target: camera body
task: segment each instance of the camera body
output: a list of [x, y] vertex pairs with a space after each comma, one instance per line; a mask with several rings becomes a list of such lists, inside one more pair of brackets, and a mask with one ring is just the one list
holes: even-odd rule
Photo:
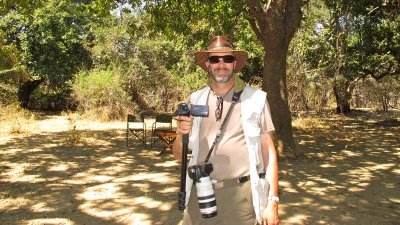
[[209, 109], [207, 105], [197, 105], [184, 103], [180, 103], [176, 112], [177, 115], [187, 116], [202, 117], [207, 117], [208, 115]]
[[203, 218], [209, 218], [213, 217], [217, 215], [217, 208], [215, 195], [211, 180], [209, 175], [213, 170], [212, 164], [207, 164], [203, 166], [196, 165], [188, 167], [188, 171], [189, 177], [193, 179], [195, 183], [197, 192], [197, 197], [199, 205], [200, 213]]

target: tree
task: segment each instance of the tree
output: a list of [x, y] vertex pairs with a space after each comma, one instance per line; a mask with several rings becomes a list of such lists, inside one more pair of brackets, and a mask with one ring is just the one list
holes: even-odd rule
[[155, 1], [146, 1], [146, 10], [153, 15], [154, 24], [172, 37], [176, 32], [190, 36], [187, 41], [188, 45], [192, 45], [197, 49], [204, 48], [211, 37], [217, 34], [224, 34], [229, 36], [235, 43], [243, 37], [235, 35], [236, 31], [250, 25], [254, 35], [264, 50], [263, 59], [264, 64], [262, 89], [267, 91], [272, 113], [272, 118], [276, 129], [278, 149], [281, 154], [286, 150], [290, 151], [295, 149], [295, 142], [293, 136], [291, 121], [291, 116], [288, 105], [288, 96], [286, 84], [286, 60], [289, 44], [300, 24], [301, 18], [301, 8], [304, 1], [298, 0], [289, 1], [283, 0], [273, 0], [269, 1], [255, 0], [247, 0], [244, 5], [242, 1], [213, 1], [209, 0], [203, 1], [167, 1], [163, 2]]
[[377, 80], [379, 80], [386, 76], [399, 76], [400, 72], [399, 66], [400, 58], [400, 35], [397, 33], [400, 28], [400, 18], [398, 13], [400, 10], [400, 5], [394, 1], [361, 1], [324, 0], [331, 13], [328, 20], [324, 19], [318, 22], [319, 32], [315, 35], [309, 38], [308, 60], [313, 68], [321, 70], [333, 79], [333, 90], [336, 100], [338, 113], [348, 113], [350, 110], [350, 101], [352, 97], [352, 93], [357, 82], [361, 81], [370, 76]]
[[148, 28], [148, 16], [144, 13], [135, 14], [124, 12], [93, 31], [95, 36], [92, 47], [90, 48], [94, 65], [97, 70], [112, 70], [113, 73], [120, 76], [121, 84], [137, 107], [134, 111], [159, 111], [170, 112], [174, 110], [178, 96], [181, 91], [181, 85], [177, 85], [176, 79], [173, 75], [174, 67], [179, 64], [182, 53], [173, 42], [169, 41], [160, 34], [154, 34], [150, 35], [151, 31]]
[[319, 28], [325, 19], [329, 17], [329, 11], [325, 5], [321, 0], [314, 0], [302, 8], [304, 14], [300, 28], [291, 42], [289, 49], [288, 60], [287, 77], [289, 97], [289, 103], [290, 109], [296, 111], [313, 110], [322, 111], [324, 107], [328, 104], [331, 93], [331, 87], [330, 80], [324, 70], [320, 70], [319, 68], [314, 68], [305, 55], [311, 48], [317, 56], [311, 55], [310, 58], [319, 58], [327, 53], [326, 52], [315, 50], [316, 43], [319, 43], [320, 32]]
[[55, 87], [64, 85], [66, 81], [70, 80], [73, 73], [83, 67], [85, 68], [90, 67], [91, 61], [88, 52], [85, 48], [85, 45], [90, 43], [91, 35], [88, 24], [90, 16], [86, 14], [86, 9], [83, 5], [71, 3], [68, 1], [51, 1], [47, 4], [40, 5], [41, 1], [35, 1], [37, 8], [27, 5], [31, 14], [26, 14], [26, 9], [16, 3], [4, 16], [0, 18], [0, 28], [3, 32], [8, 44], [14, 44], [17, 49], [23, 65], [25, 65], [29, 75], [26, 79], [21, 79], [18, 92], [18, 97], [22, 107], [26, 108], [28, 106], [30, 95], [42, 82], [46, 81], [50, 85]]
[[293, 136], [291, 121], [291, 116], [288, 104], [288, 96], [286, 80], [286, 61], [289, 45], [296, 31], [300, 27], [302, 1], [269, 1], [268, 4], [264, 4], [263, 1], [256, 1], [248, 0], [249, 12], [252, 16], [248, 19], [258, 39], [264, 48], [265, 53], [264, 57], [263, 90], [267, 91], [270, 104], [273, 122], [277, 130], [278, 142], [278, 150], [282, 153], [284, 149], [289, 150], [296, 148]]

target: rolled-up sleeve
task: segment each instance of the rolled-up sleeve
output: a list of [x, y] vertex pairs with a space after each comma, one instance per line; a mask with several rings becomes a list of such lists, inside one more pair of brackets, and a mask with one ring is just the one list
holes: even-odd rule
[[267, 99], [266, 99], [263, 110], [261, 113], [260, 122], [261, 134], [262, 134], [266, 133], [270, 131], [275, 131], [275, 129], [272, 120], [269, 104]]

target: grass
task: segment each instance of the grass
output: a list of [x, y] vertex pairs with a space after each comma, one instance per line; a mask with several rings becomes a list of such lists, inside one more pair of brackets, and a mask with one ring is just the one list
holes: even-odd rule
[[35, 114], [27, 110], [23, 109], [18, 106], [14, 105], [5, 105], [7, 106], [2, 105], [0, 108], [0, 125], [1, 129], [0, 133], [9, 134], [22, 134], [29, 133], [37, 128], [36, 120], [35, 118]]
[[306, 130], [325, 129], [330, 129], [331, 127], [332, 126], [325, 121], [320, 118], [312, 117], [308, 118], [298, 118], [294, 120], [293, 120], [292, 124], [294, 128], [301, 130]]

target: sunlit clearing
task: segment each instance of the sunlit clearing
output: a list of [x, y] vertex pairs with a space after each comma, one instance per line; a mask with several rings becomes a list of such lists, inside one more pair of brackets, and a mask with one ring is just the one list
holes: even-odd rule
[[83, 204], [78, 208], [83, 212], [90, 215], [94, 217], [102, 218], [106, 220], [112, 219], [114, 221], [124, 222], [124, 224], [132, 224], [149, 225], [153, 224], [149, 215], [148, 214], [138, 213], [135, 209], [138, 207], [133, 203], [132, 199], [116, 199], [112, 201], [111, 200], [106, 202], [102, 201], [101, 202], [97, 201], [90, 201]]
[[171, 177], [167, 175], [169, 175], [169, 173], [154, 173], [150, 174], [142, 173], [140, 174], [131, 176], [131, 180], [136, 181], [149, 180], [153, 182], [163, 183], [168, 182], [171, 180]]
[[341, 153], [347, 156], [354, 157], [358, 156], [358, 157], [362, 156], [363, 153], [361, 152], [357, 152], [353, 151], [343, 150]]
[[[4, 212], [6, 211], [10, 211], [17, 210], [20, 208], [22, 208], [31, 204], [31, 201], [23, 197], [10, 198], [12, 197], [5, 199], [0, 198], [0, 211]], [[8, 210], [5, 210], [6, 209]]]
[[299, 191], [294, 188], [293, 187], [293, 186], [290, 182], [281, 180], [279, 182], [279, 186], [283, 188], [284, 190], [285, 188], [285, 192], [288, 193], [299, 193]]
[[139, 205], [143, 206], [147, 208], [156, 208], [164, 204], [163, 202], [154, 200], [154, 199], [146, 197], [138, 197], [133, 200], [134, 205]]
[[82, 200], [90, 200], [109, 199], [113, 199], [118, 197], [119, 188], [113, 183], [106, 183], [108, 184], [104, 184], [91, 187], [87, 188], [85, 192], [82, 193], [77, 195], [77, 199]]
[[127, 224], [136, 225], [152, 225], [154, 224], [147, 214], [135, 213], [136, 214], [131, 214], [126, 216], [126, 217], [121, 220], [122, 221], [126, 222]]
[[17, 181], [22, 182], [37, 183], [46, 181], [46, 179], [42, 178], [38, 175], [28, 175], [27, 176], [26, 171], [28, 167], [29, 169], [28, 164], [20, 164], [20, 166], [15, 166], [14, 164], [10, 164], [10, 168], [12, 168], [6, 172], [1, 174], [1, 181], [6, 182], [12, 182], [15, 180], [19, 180]]
[[45, 218], [39, 218], [41, 219], [26, 220], [26, 223], [22, 223], [25, 224], [30, 224], [34, 225], [38, 224], [55, 225], [60, 225], [58, 224], [67, 225], [74, 225], [75, 223], [68, 219], [64, 218], [49, 218], [43, 219]]
[[100, 182], [103, 183], [111, 181], [114, 178], [111, 176], [103, 175], [100, 175], [96, 176], [92, 176], [91, 180], [96, 182]]
[[164, 203], [158, 208], [162, 211], [167, 211], [171, 210], [174, 205], [173, 203]]
[[48, 171], [65, 171], [69, 169], [71, 167], [68, 165], [64, 164], [61, 164], [53, 166], [49, 168], [48, 167]]
[[37, 203], [31, 206], [32, 213], [33, 212], [50, 212], [54, 210], [55, 209], [49, 208], [44, 202], [41, 202]]
[[369, 169], [376, 170], [387, 170], [393, 167], [396, 167], [396, 164], [392, 163], [388, 163], [384, 164], [377, 164]]
[[170, 188], [166, 188], [158, 192], [161, 193], [166, 193], [164, 194], [173, 193], [178, 193], [179, 190], [178, 187], [168, 187]]
[[[58, 145], [57, 143], [45, 143], [47, 144], [43, 144], [43, 149], [49, 148], [48, 149], [55, 147], [59, 146]], [[42, 149], [39, 150], [44, 151]]]
[[101, 158], [100, 161], [103, 162], [118, 162], [122, 159], [119, 157], [109, 156], [107, 157]]
[[171, 167], [181, 165], [179, 164], [175, 161], [173, 160], [169, 160], [171, 161], [160, 162], [162, 163], [156, 163], [155, 166], [162, 167]]
[[293, 127], [297, 128], [298, 129], [306, 130], [321, 129], [330, 129], [330, 126], [322, 121], [321, 119], [317, 118], [299, 118], [301, 119], [297, 119], [292, 122]]
[[335, 168], [336, 166], [329, 163], [325, 163], [327, 164], [321, 164], [320, 167], [325, 168]]

